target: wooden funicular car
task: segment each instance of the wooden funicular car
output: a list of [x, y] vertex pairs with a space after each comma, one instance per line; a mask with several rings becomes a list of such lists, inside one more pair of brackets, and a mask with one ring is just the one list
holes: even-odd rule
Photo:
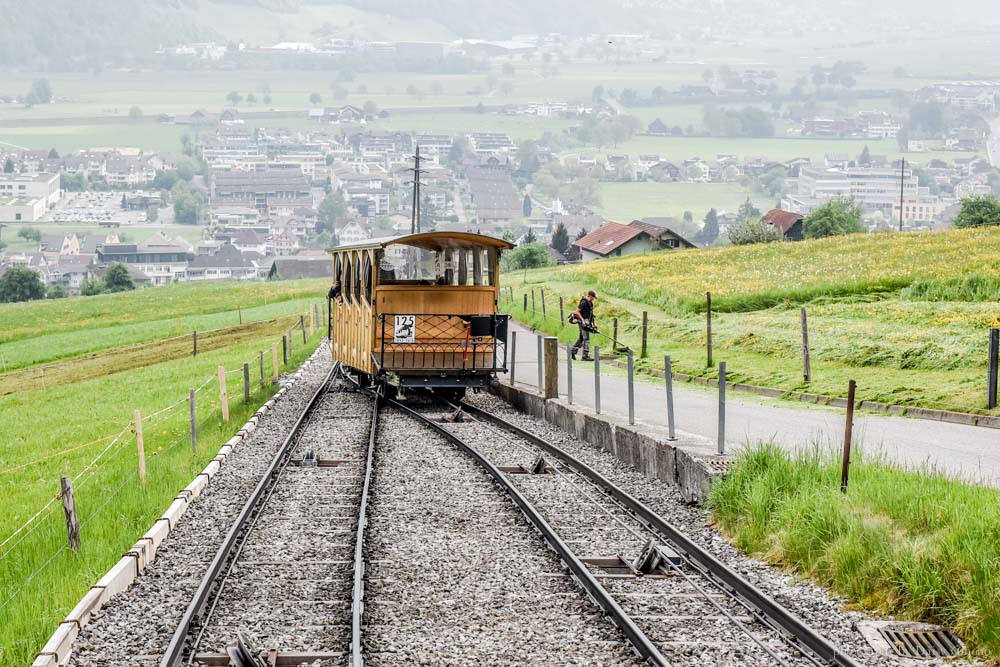
[[335, 281], [339, 281], [341, 293], [331, 305], [330, 339], [333, 359], [374, 381], [398, 388], [426, 387], [449, 395], [463, 394], [466, 388], [480, 388], [496, 380], [496, 374], [507, 370], [506, 347], [508, 316], [497, 312], [499, 264], [500, 253], [514, 245], [492, 237], [468, 233], [429, 232], [400, 237], [368, 240], [332, 248]]

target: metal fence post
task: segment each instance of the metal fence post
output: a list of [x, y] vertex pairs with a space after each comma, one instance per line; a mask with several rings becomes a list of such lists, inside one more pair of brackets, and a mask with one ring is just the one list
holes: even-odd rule
[[594, 350], [594, 371], [595, 393], [595, 411], [598, 416], [601, 412], [601, 398], [600, 375], [600, 347], [595, 345]]
[[987, 409], [993, 409], [997, 407], [998, 395], [998, 362], [998, 357], [1000, 357], [1000, 329], [996, 328], [991, 328], [989, 333], [988, 371], [987, 376]]
[[635, 420], [634, 387], [634, 362], [633, 353], [630, 349], [627, 353], [627, 384], [629, 424], [634, 426]]
[[675, 420], [673, 398], [672, 373], [672, 365], [671, 358], [668, 354], [665, 358], [665, 379], [667, 406], [668, 434], [668, 440], [672, 441], [676, 440], [675, 431]]
[[801, 307], [800, 312], [802, 344], [803, 360], [803, 376], [806, 383], [811, 382], [811, 373], [810, 356], [808, 334], [808, 330], [807, 311], [805, 307]]
[[718, 454], [725, 454], [725, 413], [726, 391], [726, 361], [719, 362], [719, 394], [718, 417]]
[[511, 339], [510, 348], [510, 383], [512, 387], [515, 382], [516, 358], [516, 331], [511, 331], [510, 335]]
[[566, 343], [567, 361], [567, 399], [570, 406], [573, 402], [573, 383], [572, 372], [573, 368], [572, 363], [572, 343]]
[[540, 394], [543, 390], [544, 381], [543, 370], [543, 336], [539, 334], [536, 336], [537, 340], [537, 388]]
[[707, 291], [706, 296], [706, 339], [707, 361], [707, 367], [713, 367], [712, 344], [712, 316], [711, 293]]

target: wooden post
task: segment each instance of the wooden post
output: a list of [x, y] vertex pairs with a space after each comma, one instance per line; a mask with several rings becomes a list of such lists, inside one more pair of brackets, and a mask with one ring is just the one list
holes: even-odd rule
[[545, 293], [544, 288], [541, 288], [540, 293], [543, 318], [547, 318], [546, 306]]
[[855, 380], [850, 380], [849, 384], [847, 402], [847, 411], [844, 443], [842, 457], [841, 493], [846, 493], [849, 479], [849, 469], [852, 443], [853, 421], [855, 400], [856, 384]]
[[648, 323], [648, 312], [643, 310], [642, 315], [641, 347], [640, 358], [645, 358], [647, 355]]
[[544, 399], [550, 399], [558, 398], [558, 339], [554, 337], [545, 337], [544, 342]]
[[993, 409], [997, 407], [998, 397], [998, 369], [1000, 354], [1000, 329], [996, 328], [992, 328], [989, 332], [988, 366], [987, 381], [987, 409]]
[[250, 389], [250, 382], [249, 363], [245, 362], [243, 365], [243, 373], [244, 395], [244, 401], [246, 405], [250, 403], [251, 390]]
[[564, 325], [566, 322], [564, 311], [564, 303], [563, 298], [561, 295], [559, 298], [560, 326]]
[[536, 312], [535, 289], [533, 287], [531, 290], [531, 312], [534, 313]]
[[525, 292], [522, 296], [523, 296], [523, 307], [522, 309], [526, 314], [528, 310], [528, 296]]
[[229, 420], [229, 409], [226, 376], [226, 371], [223, 366], [219, 366], [218, 369], [219, 393], [222, 412], [223, 422], [228, 424]]
[[264, 351], [259, 351], [259, 368], [260, 382], [260, 386], [263, 387], [265, 383], [264, 358]]
[[283, 335], [282, 340], [282, 366], [287, 365], [288, 361], [288, 339], [287, 335]]
[[241, 305], [238, 305], [239, 324], [242, 325], [243, 323], [242, 312]]
[[71, 478], [66, 477], [61, 477], [61, 493], [65, 516], [69, 548], [75, 552], [79, 550], [80, 540], [79, 525], [76, 510]]
[[196, 404], [196, 394], [195, 389], [189, 389], [189, 403], [190, 425], [191, 447], [194, 454], [197, 450], [197, 427]]
[[272, 380], [277, 381], [279, 374], [279, 368], [277, 347], [277, 343], [275, 341], [272, 345], [272, 357], [273, 375]]
[[303, 341], [303, 345], [306, 345], [308, 341], [307, 336], [305, 324], [305, 319], [304, 315], [300, 315], [300, 325], [302, 336]]
[[292, 357], [294, 353], [293, 351], [294, 339], [294, 326], [288, 330], [287, 337], [287, 351], [286, 364], [287, 364], [288, 359]]
[[146, 464], [143, 433], [142, 426], [141, 411], [137, 408], [134, 415], [138, 460], [140, 482], [144, 484], [146, 480]]
[[618, 324], [618, 319], [613, 317], [612, 351], [614, 352], [618, 350], [618, 333], [619, 329]]
[[193, 331], [193, 356], [197, 356], [197, 331]]
[[800, 311], [801, 317], [802, 350], [803, 352], [803, 369], [804, 381], [807, 383], [811, 381], [811, 375], [810, 358], [808, 336], [807, 311], [803, 306]]
[[707, 339], [707, 367], [713, 367], [712, 334], [712, 318], [711, 297], [711, 293], [707, 291], [706, 296], [707, 311], [706, 309]]

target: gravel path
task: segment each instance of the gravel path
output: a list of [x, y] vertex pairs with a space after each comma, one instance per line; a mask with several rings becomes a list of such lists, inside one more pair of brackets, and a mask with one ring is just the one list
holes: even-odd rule
[[[645, 504], [766, 594], [794, 613], [808, 625], [853, 657], [860, 664], [884, 667], [911, 667], [916, 664], [933, 666], [973, 664], [968, 662], [922, 660], [918, 662], [893, 659], [877, 655], [853, 626], [858, 622], [873, 619], [861, 613], [845, 609], [844, 602], [833, 597], [823, 588], [790, 576], [737, 550], [710, 525], [710, 518], [707, 512], [684, 502], [675, 486], [648, 479], [610, 454], [596, 449], [548, 423], [518, 411], [492, 395], [478, 394], [469, 398], [469, 402], [543, 438], [590, 466]], [[531, 463], [533, 457], [512, 452], [506, 446], [507, 455], [511, 460], [521, 456], [513, 465]]]
[[233, 451], [207, 488], [188, 508], [182, 519], [158, 549], [156, 559], [137, 579], [133, 586], [113, 599], [93, 617], [77, 639], [70, 665], [156, 665], [191, 598], [228, 529], [312, 395], [326, 377], [331, 365], [328, 347], [322, 345], [297, 373], [298, 380], [258, 424], [258, 428]]
[[364, 638], [368, 666], [409, 664], [436, 665], [639, 665], [623, 637], [575, 585], [524, 518], [469, 457], [409, 417], [390, 411], [383, 412], [366, 548], [368, 568]]

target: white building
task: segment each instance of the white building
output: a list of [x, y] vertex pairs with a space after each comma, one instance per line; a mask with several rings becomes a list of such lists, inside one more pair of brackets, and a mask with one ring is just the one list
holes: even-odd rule
[[38, 199], [43, 201], [46, 208], [54, 206], [61, 199], [60, 173], [38, 173], [36, 174], [0, 174], [0, 197], [23, 199]]

